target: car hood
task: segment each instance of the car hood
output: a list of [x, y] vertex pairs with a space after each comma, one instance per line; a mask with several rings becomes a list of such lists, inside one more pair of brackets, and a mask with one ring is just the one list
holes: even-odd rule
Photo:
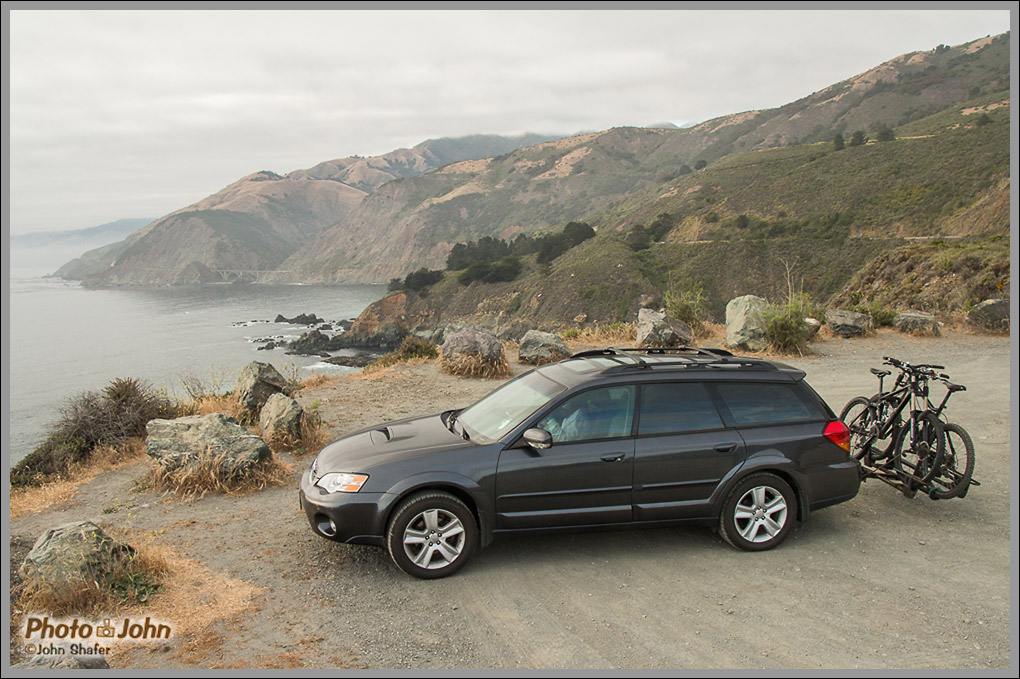
[[442, 413], [392, 422], [356, 432], [324, 447], [317, 457], [313, 467], [314, 477], [330, 472], [368, 473], [373, 466], [461, 448], [471, 448], [477, 445], [448, 430]]

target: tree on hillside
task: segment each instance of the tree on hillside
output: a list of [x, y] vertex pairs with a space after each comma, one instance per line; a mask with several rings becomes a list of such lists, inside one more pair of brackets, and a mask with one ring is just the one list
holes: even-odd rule
[[887, 126], [884, 125], [878, 129], [876, 139], [880, 142], [885, 142], [892, 141], [896, 138], [893, 130]]
[[701, 159], [696, 162], [695, 166], [695, 170], [700, 170], [706, 167], [708, 163], [707, 162], [706, 160]]
[[849, 143], [851, 147], [863, 145], [867, 142], [868, 139], [864, 132], [860, 130], [854, 132]]
[[837, 151], [845, 149], [845, 142], [843, 137], [841, 133], [836, 133], [834, 140], [834, 147]]

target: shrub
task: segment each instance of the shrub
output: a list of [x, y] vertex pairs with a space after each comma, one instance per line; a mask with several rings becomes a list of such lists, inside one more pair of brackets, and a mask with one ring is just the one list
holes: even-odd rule
[[512, 375], [508, 360], [506, 359], [505, 352], [501, 350], [495, 364], [476, 354], [457, 354], [452, 358], [448, 358], [444, 355], [440, 357], [440, 366], [443, 371], [456, 376], [475, 378], [506, 378]]
[[868, 305], [857, 305], [851, 310], [864, 314], [870, 315], [877, 326], [892, 326], [896, 316], [896, 312], [880, 305], [876, 301]]
[[101, 391], [83, 393], [71, 399], [62, 409], [60, 418], [53, 426], [43, 443], [11, 469], [11, 486], [16, 487], [38, 484], [48, 480], [67, 476], [72, 466], [86, 461], [98, 447], [104, 444], [115, 445], [133, 437], [144, 436], [146, 423], [155, 418], [174, 418], [191, 412], [190, 407], [180, 404], [136, 379], [123, 379], [117, 378]]
[[703, 327], [706, 299], [701, 284], [696, 284], [689, 286], [684, 286], [672, 281], [663, 294], [665, 308], [668, 315], [684, 322], [695, 332], [699, 332]]
[[424, 267], [407, 275], [404, 281], [404, 288], [420, 293], [429, 287], [443, 279], [443, 270], [429, 270]]
[[368, 366], [376, 368], [388, 367], [398, 363], [418, 358], [433, 359], [439, 355], [438, 348], [434, 343], [413, 335], [404, 336], [400, 346], [397, 349], [382, 356]]
[[808, 350], [807, 346], [813, 335], [812, 331], [804, 321], [805, 317], [809, 315], [810, 301], [807, 295], [792, 295], [786, 304], [767, 308], [763, 314], [765, 322], [765, 336], [772, 350], [787, 353], [796, 352], [802, 354]]

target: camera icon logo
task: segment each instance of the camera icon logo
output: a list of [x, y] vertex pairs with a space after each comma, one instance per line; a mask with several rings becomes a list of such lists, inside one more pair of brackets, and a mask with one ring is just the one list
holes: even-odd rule
[[103, 625], [96, 625], [96, 636], [102, 638], [112, 638], [115, 634], [115, 628], [111, 623], [111, 619], [104, 619]]

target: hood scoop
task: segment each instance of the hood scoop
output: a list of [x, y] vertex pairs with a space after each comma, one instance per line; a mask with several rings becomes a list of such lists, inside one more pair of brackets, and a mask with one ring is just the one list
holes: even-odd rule
[[393, 439], [392, 432], [389, 427], [382, 427], [370, 432], [370, 438], [372, 443], [377, 445], [387, 443]]

